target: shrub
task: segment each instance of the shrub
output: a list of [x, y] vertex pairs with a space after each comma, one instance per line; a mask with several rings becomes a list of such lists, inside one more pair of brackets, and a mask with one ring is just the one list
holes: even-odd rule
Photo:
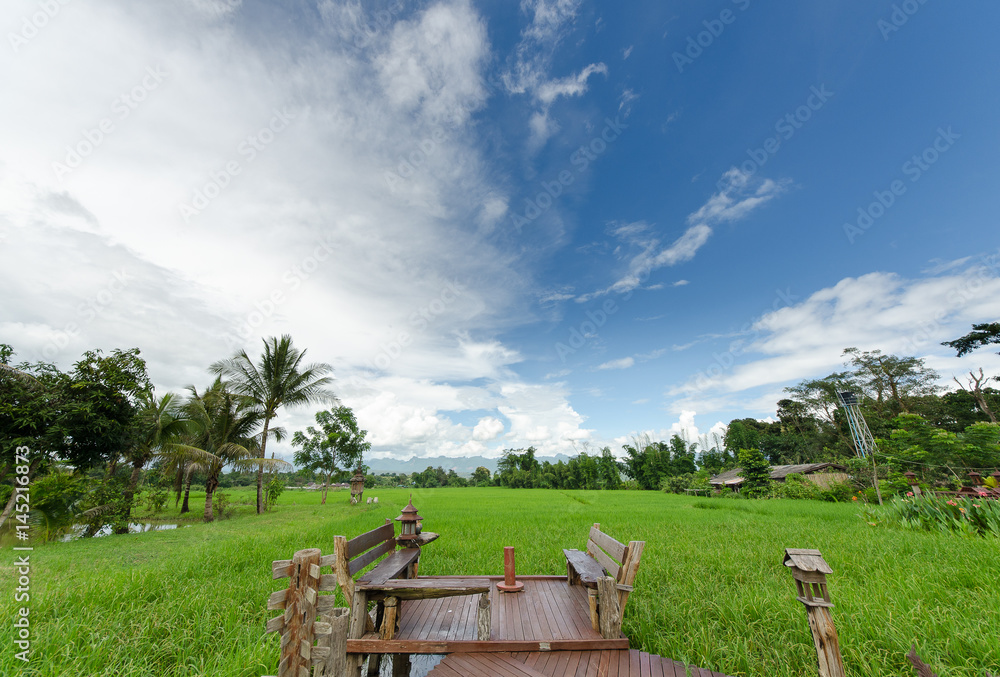
[[772, 496], [776, 498], [781, 498], [815, 500], [820, 500], [824, 497], [821, 489], [802, 475], [797, 473], [791, 473], [785, 479], [785, 483], [775, 483], [772, 487]]
[[145, 496], [146, 508], [155, 514], [160, 513], [164, 508], [168, 499], [169, 494], [164, 488], [157, 488], [151, 491]]
[[863, 509], [862, 516], [869, 524], [897, 524], [909, 529], [933, 531], [952, 531], [971, 536], [989, 536], [1000, 537], [1000, 501], [987, 499], [953, 498], [930, 496], [907, 496], [900, 498], [896, 498], [884, 507], [867, 506]]
[[770, 475], [770, 464], [760, 449], [740, 449], [738, 456], [741, 469], [741, 475], [745, 480], [741, 487], [741, 492], [749, 498], [766, 497], [770, 495], [771, 480]]
[[666, 493], [685, 494], [690, 487], [694, 478], [694, 473], [682, 474], [684, 475], [662, 477], [660, 484], [660, 489]]
[[286, 482], [285, 478], [274, 475], [268, 483], [265, 488], [264, 506], [266, 511], [274, 506], [286, 486]]
[[830, 484], [828, 488], [820, 492], [820, 496], [823, 500], [831, 502], [849, 502], [856, 495], [854, 486], [848, 482], [835, 482]]
[[231, 512], [232, 508], [231, 501], [231, 497], [227, 494], [223, 492], [215, 492], [212, 498], [213, 519], [222, 519], [227, 517], [227, 511]]

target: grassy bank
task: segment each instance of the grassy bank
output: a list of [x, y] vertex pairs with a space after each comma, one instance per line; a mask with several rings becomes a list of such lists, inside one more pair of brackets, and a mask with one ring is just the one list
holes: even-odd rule
[[[943, 674], [980, 677], [1000, 670], [1000, 611], [994, 586], [1000, 578], [1000, 540], [870, 528], [858, 518], [856, 506], [800, 501], [745, 501], [696, 499], [651, 492], [607, 492], [482, 489], [415, 490], [414, 500], [429, 529], [442, 537], [425, 548], [420, 574], [501, 574], [503, 545], [516, 545], [519, 573], [565, 574], [562, 547], [583, 547], [588, 526], [594, 522], [619, 539], [648, 541], [634, 592], [630, 598], [623, 628], [635, 647], [736, 675], [815, 675], [815, 657], [802, 605], [796, 601], [791, 577], [781, 564], [784, 547], [818, 547], [836, 572], [829, 579], [845, 662], [850, 675], [910, 675], [905, 655], [913, 641], [922, 657]], [[238, 506], [234, 517], [211, 524], [183, 523], [175, 530], [44, 545], [31, 552], [32, 663], [25, 669], [6, 640], [0, 661], [2, 675], [170, 675], [255, 676], [276, 672], [278, 638], [263, 635], [266, 596], [282, 586], [270, 578], [270, 562], [311, 546], [331, 553], [333, 534], [353, 536], [399, 514], [409, 492], [379, 489], [380, 506], [348, 506], [345, 493], [332, 493], [323, 507], [317, 493], [286, 491], [275, 510], [258, 518], [248, 505]], [[11, 619], [16, 612], [10, 546], [1, 552], [0, 616]], [[230, 490], [237, 504], [251, 494], [245, 490]], [[172, 509], [158, 517], [174, 522]], [[200, 515], [199, 502], [192, 496], [192, 509]]]

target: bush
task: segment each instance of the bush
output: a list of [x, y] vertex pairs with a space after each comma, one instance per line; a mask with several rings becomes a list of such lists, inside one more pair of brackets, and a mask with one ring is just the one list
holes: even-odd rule
[[666, 493], [685, 494], [692, 484], [694, 477], [694, 473], [682, 474], [684, 475], [662, 477], [660, 484], [660, 489]]
[[227, 517], [227, 511], [231, 514], [232, 507], [231, 502], [231, 497], [227, 494], [223, 492], [215, 492], [212, 498], [213, 519], [222, 519]]
[[164, 508], [170, 494], [164, 488], [157, 488], [146, 494], [145, 499], [146, 505], [148, 510], [155, 514], [160, 513]]
[[856, 494], [856, 489], [850, 482], [834, 482], [826, 490], [821, 490], [820, 495], [821, 499], [830, 502], [849, 502]]
[[821, 489], [802, 475], [797, 473], [791, 473], [785, 479], [785, 483], [775, 483], [772, 487], [772, 496], [776, 498], [783, 498], [805, 500], [820, 500], [824, 497]]
[[953, 498], [930, 496], [909, 496], [894, 499], [884, 507], [866, 506], [861, 516], [871, 525], [886, 524], [897, 524], [909, 529], [933, 531], [951, 531], [970, 536], [989, 536], [1000, 537], [1000, 501], [987, 499]]
[[273, 507], [284, 490], [286, 485], [285, 478], [274, 475], [265, 487], [264, 505], [265, 511]]
[[765, 498], [769, 496], [771, 491], [770, 464], [760, 449], [740, 449], [738, 456], [741, 469], [741, 474], [744, 480], [740, 491], [748, 498]]

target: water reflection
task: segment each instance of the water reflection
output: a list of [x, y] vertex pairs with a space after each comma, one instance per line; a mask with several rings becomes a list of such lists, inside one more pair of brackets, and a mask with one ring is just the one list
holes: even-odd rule
[[[169, 530], [178, 528], [178, 524], [146, 523], [129, 523], [129, 533], [143, 533], [153, 531]], [[80, 538], [86, 531], [88, 525], [78, 525], [73, 526], [71, 532], [63, 536], [60, 540], [66, 542]], [[112, 530], [110, 526], [105, 526], [93, 536], [98, 537], [112, 535]]]

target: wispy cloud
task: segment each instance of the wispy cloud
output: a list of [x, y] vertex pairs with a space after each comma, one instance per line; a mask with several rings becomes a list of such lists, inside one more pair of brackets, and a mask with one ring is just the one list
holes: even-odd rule
[[[610, 292], [625, 293], [630, 292], [641, 286], [651, 273], [659, 268], [672, 266], [692, 260], [713, 233], [713, 226], [746, 218], [750, 213], [783, 192], [786, 184], [767, 179], [758, 179], [733, 167], [725, 173], [720, 181], [720, 190], [711, 196], [707, 202], [686, 218], [688, 226], [684, 232], [668, 245], [664, 246], [658, 237], [652, 235], [650, 226], [643, 222], [615, 226], [611, 232], [627, 245], [643, 249], [629, 260], [628, 272], [607, 288], [578, 297], [576, 301], [585, 302]], [[688, 282], [682, 280], [677, 286]]]
[[[754, 324], [740, 353], [746, 359], [727, 361], [727, 365], [713, 363], [683, 383], [668, 390], [669, 395], [685, 397], [675, 406], [684, 407], [684, 402], [740, 395], [745, 399], [758, 388], [826, 375], [843, 367], [842, 350], [853, 345], [864, 350], [880, 349], [888, 353], [921, 357], [942, 374], [944, 381], [966, 370], [967, 360], [963, 362], [939, 343], [964, 333], [972, 323], [1000, 317], [1000, 270], [994, 257], [988, 257], [947, 275], [911, 280], [892, 273], [876, 272], [856, 278], [846, 278], [831, 287], [816, 292], [802, 302], [766, 314]], [[1000, 370], [1000, 358], [988, 352], [978, 356], [977, 365]]]
[[532, 18], [530, 23], [522, 32], [512, 65], [502, 76], [502, 82], [510, 94], [529, 94], [537, 105], [530, 115], [528, 125], [531, 133], [528, 140], [528, 149], [533, 152], [541, 148], [558, 129], [558, 123], [550, 117], [550, 110], [555, 101], [562, 97], [576, 97], [586, 93], [590, 76], [597, 74], [607, 75], [608, 69], [604, 63], [591, 63], [572, 75], [554, 78], [550, 73], [553, 56], [558, 45], [571, 31], [579, 10], [580, 0], [522, 0], [521, 10]]
[[632, 357], [626, 357], [624, 358], [618, 359], [606, 362], [597, 367], [598, 370], [619, 370], [631, 368], [635, 363], [635, 359]]

